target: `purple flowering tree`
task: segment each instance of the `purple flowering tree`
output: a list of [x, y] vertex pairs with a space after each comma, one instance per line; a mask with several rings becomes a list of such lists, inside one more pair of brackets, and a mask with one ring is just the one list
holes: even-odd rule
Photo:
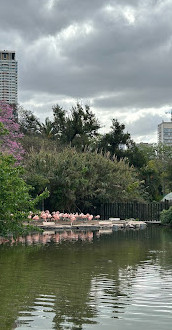
[[0, 137], [0, 152], [13, 155], [15, 159], [19, 162], [23, 159], [24, 150], [20, 142], [19, 141], [23, 136], [24, 135], [20, 133], [20, 127], [18, 123], [15, 120], [13, 113], [13, 109], [10, 105], [3, 102], [0, 102], [0, 122], [7, 131], [7, 133], [5, 134], [1, 134]]

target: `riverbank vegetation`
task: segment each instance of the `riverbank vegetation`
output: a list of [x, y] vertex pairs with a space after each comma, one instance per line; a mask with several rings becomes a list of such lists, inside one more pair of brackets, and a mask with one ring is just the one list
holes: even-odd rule
[[125, 125], [119, 123], [117, 119], [113, 119], [109, 132], [100, 135], [101, 124], [89, 107], [77, 104], [68, 111], [55, 104], [53, 108], [53, 119], [46, 118], [44, 124], [30, 111], [19, 108], [17, 121], [13, 116], [12, 109], [9, 105], [0, 103], [0, 142], [1, 186], [0, 203], [1, 219], [0, 230], [11, 231], [19, 227], [29, 211], [33, 210], [36, 204], [41, 208], [41, 200], [45, 199], [45, 207], [51, 211], [58, 210], [72, 212], [87, 212], [102, 202], [129, 201], [158, 201], [172, 189], [172, 147], [161, 145], [147, 145], [143, 144], [137, 145], [131, 138], [130, 134], [125, 131]]
[[30, 188], [25, 182], [22, 177], [23, 173], [23, 167], [15, 165], [15, 159], [11, 156], [1, 154], [0, 159], [0, 234], [7, 235], [16, 232], [20, 234], [24, 232], [23, 221], [27, 219], [29, 212], [36, 210], [36, 206], [40, 201], [48, 196], [48, 192], [47, 189], [41, 194], [35, 198], [31, 198], [29, 192]]
[[162, 224], [167, 225], [168, 225], [172, 226], [172, 206], [169, 206], [171, 207], [167, 210], [163, 210], [160, 215], [160, 219], [162, 223]]

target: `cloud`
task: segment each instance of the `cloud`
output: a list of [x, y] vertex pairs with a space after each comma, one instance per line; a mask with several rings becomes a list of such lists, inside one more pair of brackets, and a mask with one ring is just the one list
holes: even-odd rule
[[[129, 111], [133, 108], [157, 108], [157, 109], [165, 105], [169, 106], [171, 102], [171, 98], [170, 91], [171, 90], [170, 86], [162, 88], [156, 88], [152, 86], [152, 88], [146, 88], [145, 86], [145, 89], [139, 88], [132, 89], [128, 88], [128, 91], [126, 88], [125, 92], [117, 92], [116, 94], [108, 96], [98, 98], [94, 100], [94, 105], [97, 107], [104, 108], [119, 109], [127, 108], [128, 106], [128, 111]], [[158, 92], [159, 89], [159, 94]]]
[[[136, 115], [145, 109], [149, 109], [150, 116], [155, 119], [155, 110], [161, 117], [161, 109], [170, 108], [172, 103], [172, 95], [171, 91], [172, 79], [171, 69], [172, 65], [172, 23], [171, 19], [172, 1], [149, 0], [141, 1], [123, 0], [119, 1], [111, 0], [107, 2], [100, 0], [85, 1], [73, 0], [0, 0], [1, 9], [0, 14], [0, 37], [2, 49], [15, 49], [19, 67], [19, 103], [31, 108], [43, 118], [52, 113], [51, 108], [54, 103], [60, 103], [67, 106], [78, 100], [89, 101], [99, 118], [108, 129], [114, 114], [119, 116], [118, 118], [127, 122], [131, 115], [137, 129], [137, 134], [134, 126], [130, 126], [136, 137], [147, 138], [147, 125], [142, 125], [143, 117]], [[155, 120], [149, 121], [153, 133], [155, 121], [157, 125], [159, 117]], [[148, 116], [144, 115], [145, 120], [148, 120]]]

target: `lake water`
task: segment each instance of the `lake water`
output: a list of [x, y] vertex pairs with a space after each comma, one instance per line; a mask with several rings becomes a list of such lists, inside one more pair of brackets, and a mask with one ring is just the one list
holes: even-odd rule
[[119, 231], [111, 233], [96, 232], [74, 232], [50, 233], [30, 235], [25, 238], [20, 238], [17, 243], [5, 243], [1, 238], [0, 243], [0, 329], [4, 330], [9, 329], [91, 329], [140, 330], [144, 329], [161, 330], [170, 330], [172, 321], [172, 230], [156, 226], [152, 226], [143, 230], [137, 230]]

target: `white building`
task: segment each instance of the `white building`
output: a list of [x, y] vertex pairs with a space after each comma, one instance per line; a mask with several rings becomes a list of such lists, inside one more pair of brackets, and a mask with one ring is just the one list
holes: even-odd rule
[[15, 59], [15, 52], [13, 51], [9, 51], [3, 50], [5, 51], [0, 51], [0, 100], [12, 105], [17, 105], [17, 81], [18, 73], [17, 62]]
[[158, 125], [158, 143], [162, 143], [169, 146], [172, 146], [172, 122], [162, 122], [162, 123]]

